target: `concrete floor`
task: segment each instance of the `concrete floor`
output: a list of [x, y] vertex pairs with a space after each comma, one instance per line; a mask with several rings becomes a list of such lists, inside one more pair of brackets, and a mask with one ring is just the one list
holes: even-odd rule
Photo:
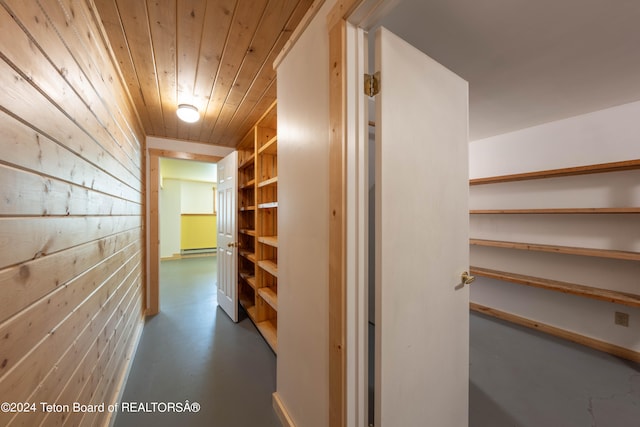
[[[234, 325], [216, 305], [215, 257], [163, 262], [161, 266], [161, 313], [147, 322], [123, 396], [122, 402], [199, 402], [201, 411], [195, 414], [139, 413], [119, 413], [115, 421], [115, 427], [144, 426], [280, 427], [272, 408], [271, 396], [276, 384], [276, 358], [248, 318]], [[470, 427], [640, 427], [640, 365], [630, 362], [532, 330], [472, 312], [470, 328]]]
[[279, 427], [280, 423], [272, 408], [271, 394], [276, 390], [276, 357], [247, 317], [235, 325], [216, 304], [215, 271], [215, 257], [205, 257], [161, 262], [161, 312], [146, 323], [121, 402], [183, 402], [199, 402], [201, 410], [197, 413], [118, 413], [114, 426], [119, 427], [169, 426], [248, 427]]
[[526, 328], [472, 312], [470, 327], [470, 427], [640, 427], [640, 365]]

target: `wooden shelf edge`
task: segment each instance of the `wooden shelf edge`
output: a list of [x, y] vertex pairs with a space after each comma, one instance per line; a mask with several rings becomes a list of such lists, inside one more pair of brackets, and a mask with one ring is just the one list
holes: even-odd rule
[[275, 154], [275, 152], [277, 144], [277, 135], [276, 135], [266, 142], [263, 146], [258, 149], [258, 154]]
[[277, 354], [277, 330], [275, 326], [271, 320], [267, 320], [260, 322], [254, 322], [257, 328], [273, 351]]
[[279, 276], [278, 275], [278, 267], [276, 263], [274, 261], [270, 260], [260, 260], [257, 265], [275, 277]]
[[278, 180], [278, 178], [277, 176], [266, 180], [264, 180], [258, 183], [258, 186], [259, 188], [271, 185], [277, 184]]
[[254, 163], [255, 159], [255, 154], [251, 154], [246, 160], [239, 165], [238, 164], [238, 169], [242, 169]]
[[262, 237], [258, 237], [258, 241], [261, 243], [274, 247], [278, 248], [278, 237], [276, 236], [260, 236]]
[[255, 185], [255, 178], [250, 180], [244, 184], [238, 187], [242, 190], [249, 189], [253, 189]]
[[555, 291], [598, 300], [634, 307], [640, 307], [640, 295], [636, 295], [617, 291], [598, 288], [566, 282], [507, 272], [471, 266], [470, 271], [473, 275], [495, 279], [517, 284]]
[[250, 261], [254, 263], [256, 262], [255, 253], [247, 251], [239, 251], [239, 254]]
[[255, 321], [257, 313], [257, 309], [255, 305], [250, 305], [252, 306], [245, 307], [245, 309], [250, 319], [255, 323]]
[[245, 234], [251, 236], [256, 236], [256, 232], [255, 230], [245, 229], [241, 229], [238, 231], [242, 234]]
[[537, 244], [517, 242], [499, 241], [479, 239], [470, 239], [470, 245], [489, 247], [494, 247], [512, 249], [536, 251], [565, 254], [615, 259], [635, 261], [640, 261], [640, 252], [635, 252], [614, 250], [574, 247], [551, 245]]
[[272, 288], [267, 287], [263, 287], [258, 289], [258, 295], [266, 302], [275, 310], [278, 311], [278, 295], [274, 292]]
[[248, 284], [255, 290], [256, 288], [256, 279], [254, 275], [246, 274], [248, 273], [240, 273], [240, 275], [244, 281]]
[[471, 302], [470, 305], [470, 310], [536, 330], [579, 344], [629, 360], [636, 362], [640, 362], [640, 353], [626, 348], [592, 338], [559, 328], [499, 310]]
[[526, 180], [541, 179], [568, 176], [590, 174], [612, 172], [628, 170], [640, 169], [640, 159], [598, 164], [547, 170], [505, 175], [491, 177], [470, 179], [468, 185], [478, 185]]
[[554, 208], [532, 209], [501, 209], [479, 210], [470, 210], [470, 214], [549, 214], [633, 214], [640, 213], [640, 207], [627, 207], [625, 208]]

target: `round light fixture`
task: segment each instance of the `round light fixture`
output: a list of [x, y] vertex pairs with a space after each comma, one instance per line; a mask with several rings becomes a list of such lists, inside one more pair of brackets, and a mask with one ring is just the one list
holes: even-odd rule
[[200, 118], [199, 112], [197, 108], [191, 105], [187, 104], [179, 104], [177, 111], [177, 116], [183, 121], [188, 123], [192, 123], [197, 122]]

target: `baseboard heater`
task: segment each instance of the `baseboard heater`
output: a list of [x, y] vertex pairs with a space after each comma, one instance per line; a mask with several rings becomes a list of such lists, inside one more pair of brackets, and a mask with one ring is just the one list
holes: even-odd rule
[[193, 249], [181, 249], [180, 254], [183, 255], [206, 254], [207, 253], [215, 253], [217, 252], [217, 248], [195, 248]]

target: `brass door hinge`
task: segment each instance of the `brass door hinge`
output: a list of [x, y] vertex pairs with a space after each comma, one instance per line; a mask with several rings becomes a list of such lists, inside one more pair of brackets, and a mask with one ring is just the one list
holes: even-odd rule
[[364, 74], [364, 91], [367, 96], [372, 97], [378, 94], [380, 90], [380, 71], [373, 74]]

